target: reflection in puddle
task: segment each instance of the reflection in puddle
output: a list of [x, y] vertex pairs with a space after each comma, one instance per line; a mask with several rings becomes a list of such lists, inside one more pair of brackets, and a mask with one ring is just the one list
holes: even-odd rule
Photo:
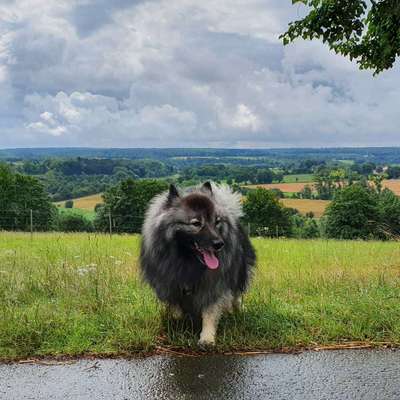
[[163, 368], [160, 376], [156, 384], [161, 392], [168, 393], [173, 393], [178, 398], [194, 398], [192, 399], [205, 398], [242, 398], [245, 383], [246, 365], [246, 358], [242, 358], [225, 356], [210, 356], [206, 357], [182, 357], [170, 358], [163, 364]]

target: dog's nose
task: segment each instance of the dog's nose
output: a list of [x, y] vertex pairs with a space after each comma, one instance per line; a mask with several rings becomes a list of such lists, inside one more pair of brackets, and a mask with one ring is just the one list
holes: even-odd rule
[[223, 248], [224, 244], [224, 242], [222, 240], [218, 239], [213, 241], [213, 248], [217, 251], [221, 250]]

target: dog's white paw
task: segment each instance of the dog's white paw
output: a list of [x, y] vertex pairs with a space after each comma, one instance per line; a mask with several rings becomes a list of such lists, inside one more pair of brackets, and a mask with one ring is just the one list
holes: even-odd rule
[[232, 307], [234, 311], [241, 311], [243, 308], [243, 304], [242, 297], [240, 296], [235, 298], [234, 298], [232, 303]]
[[201, 347], [205, 348], [210, 347], [214, 347], [215, 345], [215, 337], [200, 337], [199, 342], [198, 340], [198, 345]]

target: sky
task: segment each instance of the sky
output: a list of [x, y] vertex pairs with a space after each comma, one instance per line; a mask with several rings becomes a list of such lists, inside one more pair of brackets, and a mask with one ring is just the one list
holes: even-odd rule
[[253, 148], [360, 146], [399, 146], [400, 124], [400, 70], [398, 66], [376, 77], [369, 71], [359, 71], [355, 64], [331, 52], [321, 43], [300, 41], [284, 47], [278, 37], [284, 32], [289, 22], [304, 15], [304, 6], [293, 6], [290, 0], [24, 0], [0, 0], [0, 147], [238, 147]]

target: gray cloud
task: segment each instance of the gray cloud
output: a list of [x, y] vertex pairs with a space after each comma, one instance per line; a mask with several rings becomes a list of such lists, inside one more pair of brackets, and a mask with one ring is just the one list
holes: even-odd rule
[[374, 79], [369, 72], [361, 72], [347, 60], [331, 53], [319, 42], [300, 42], [284, 48], [277, 38], [290, 21], [298, 17], [302, 10], [277, 0], [242, 0], [228, 1], [163, 0], [143, 1], [21, 0], [0, 5], [3, 21], [0, 26], [0, 146], [264, 146], [286, 146], [397, 145], [397, 137], [400, 72], [398, 66]]

